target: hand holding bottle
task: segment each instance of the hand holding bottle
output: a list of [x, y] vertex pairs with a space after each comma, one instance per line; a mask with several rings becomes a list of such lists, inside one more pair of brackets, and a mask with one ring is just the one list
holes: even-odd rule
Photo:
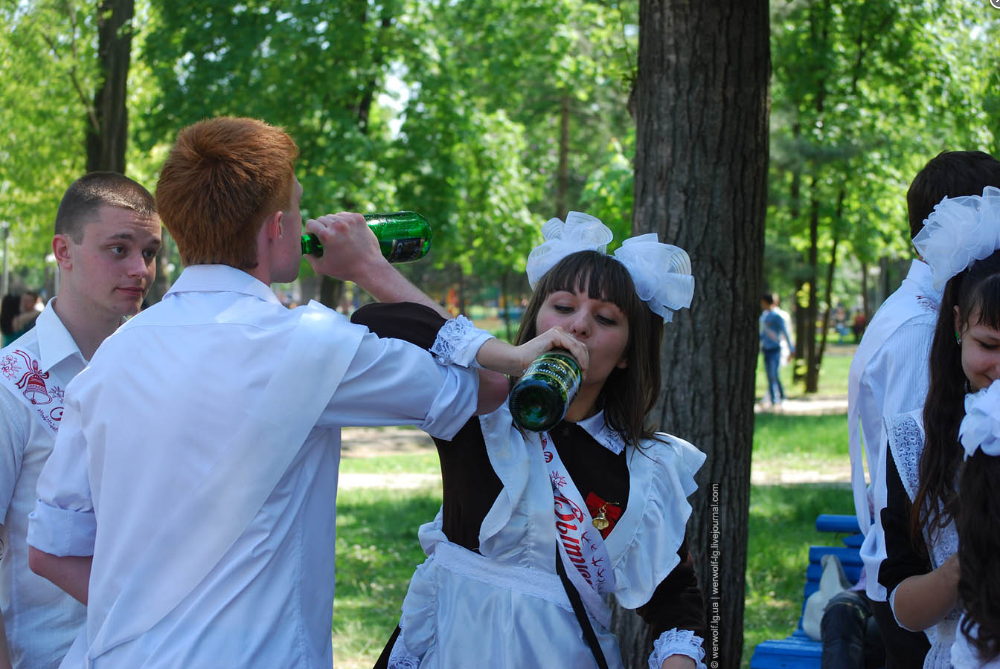
[[519, 346], [514, 346], [495, 339], [488, 340], [480, 349], [477, 355], [477, 360], [482, 367], [512, 376], [521, 376], [532, 362], [542, 354], [553, 349], [566, 349], [578, 363], [585, 378], [589, 360], [587, 346], [557, 326]]
[[340, 212], [309, 220], [305, 226], [306, 231], [317, 236], [324, 250], [322, 257], [306, 256], [310, 264], [317, 273], [345, 280], [353, 281], [363, 286], [367, 276], [380, 267], [384, 267], [387, 263], [380, 250], [378, 240], [361, 214], [346, 212]]

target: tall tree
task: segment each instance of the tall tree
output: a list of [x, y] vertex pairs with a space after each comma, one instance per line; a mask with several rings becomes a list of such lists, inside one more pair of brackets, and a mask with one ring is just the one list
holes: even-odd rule
[[[683, 246], [691, 256], [696, 288], [693, 306], [666, 329], [662, 365], [664, 383], [659, 415], [662, 428], [694, 443], [708, 455], [698, 476], [699, 490], [694, 496], [688, 534], [708, 609], [707, 661], [711, 667], [739, 667], [741, 657], [753, 417], [753, 393], [757, 352], [758, 295], [761, 290], [768, 149], [769, 16], [767, 0], [729, 0], [707, 3], [678, 0], [641, 0], [640, 5], [640, 46], [635, 94], [636, 136], [634, 232], [657, 232], [661, 240]], [[641, 667], [648, 648], [627, 648], [629, 666]]]
[[100, 80], [96, 88], [93, 107], [89, 115], [90, 122], [87, 135], [87, 170], [124, 173], [126, 168], [126, 149], [128, 137], [127, 98], [127, 83], [131, 56], [132, 24], [134, 13], [134, 0], [101, 0], [97, 14], [98, 36], [98, 70]]

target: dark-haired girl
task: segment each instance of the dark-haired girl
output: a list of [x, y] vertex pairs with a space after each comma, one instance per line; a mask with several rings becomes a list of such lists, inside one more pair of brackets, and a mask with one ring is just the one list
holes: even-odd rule
[[[683, 440], [649, 430], [645, 417], [656, 401], [660, 386], [659, 351], [663, 324], [675, 310], [689, 305], [694, 286], [687, 254], [648, 235], [627, 240], [613, 257], [603, 253], [612, 233], [596, 219], [572, 211], [565, 223], [555, 218], [542, 227], [546, 241], [528, 257], [528, 277], [534, 289], [516, 340], [523, 341], [544, 330], [558, 326], [588, 346], [589, 369], [561, 424], [544, 433], [517, 430], [507, 406], [469, 422], [451, 442], [436, 440], [444, 483], [444, 504], [435, 521], [421, 527], [419, 537], [428, 559], [417, 568], [405, 597], [400, 624], [377, 667], [622, 667], [621, 655], [603, 596], [612, 593], [623, 607], [637, 610], [652, 627], [655, 646], [649, 664], [657, 669], [702, 667], [704, 628], [702, 601], [683, 531], [691, 510], [686, 498], [697, 489], [693, 477], [705, 456]], [[374, 331], [420, 332], [418, 321], [434, 317], [415, 308], [381, 305], [359, 315]]]
[[987, 387], [1000, 371], [996, 346], [1000, 345], [1000, 247], [1000, 190], [987, 187], [982, 195], [942, 200], [928, 219], [923, 231], [914, 238], [914, 245], [934, 271], [936, 287], [946, 282], [930, 355], [930, 384], [923, 410], [888, 418], [885, 426], [889, 447], [880, 476], [887, 504], [881, 516], [886, 552], [877, 577], [889, 594], [889, 602], [898, 623], [908, 630], [925, 631], [931, 644], [924, 667], [949, 667], [960, 613], [958, 605], [960, 574], [959, 537], [955, 523], [959, 474], [962, 458], [959, 430], [965, 411], [966, 394]]
[[[991, 384], [985, 389], [967, 396], [965, 402], [966, 413], [959, 435], [967, 456], [960, 477], [956, 523], [960, 541], [959, 556], [962, 569], [959, 584], [960, 605], [963, 611], [956, 640], [952, 649], [952, 664], [957, 669], [970, 669], [974, 667], [1000, 667], [1000, 569], [996, 560], [1000, 551], [1000, 429], [1000, 369], [1000, 323], [979, 334], [987, 348], [971, 362]], [[1000, 298], [1000, 279], [994, 287], [994, 299]]]

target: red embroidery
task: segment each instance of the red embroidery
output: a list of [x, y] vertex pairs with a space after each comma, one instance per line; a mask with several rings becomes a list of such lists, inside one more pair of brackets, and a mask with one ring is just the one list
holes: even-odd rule
[[[41, 371], [37, 361], [32, 359], [27, 353], [21, 350], [15, 350], [14, 354], [20, 356], [25, 362], [27, 370], [15, 384], [17, 388], [23, 391], [23, 395], [33, 404], [42, 405], [51, 403], [53, 400], [47, 391], [46, 385], [44, 380], [49, 378], [49, 373]], [[7, 377], [13, 379], [12, 375]], [[39, 400], [44, 397], [44, 401]]]

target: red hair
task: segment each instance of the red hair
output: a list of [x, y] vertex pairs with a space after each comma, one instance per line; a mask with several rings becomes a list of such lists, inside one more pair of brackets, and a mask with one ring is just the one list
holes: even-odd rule
[[294, 140], [283, 130], [255, 119], [221, 117], [196, 123], [182, 130], [163, 166], [156, 190], [156, 206], [162, 220], [176, 243], [184, 264], [225, 264], [240, 269], [251, 269], [257, 266], [256, 237], [265, 218], [271, 213], [288, 208], [291, 200], [295, 161], [299, 154]]

